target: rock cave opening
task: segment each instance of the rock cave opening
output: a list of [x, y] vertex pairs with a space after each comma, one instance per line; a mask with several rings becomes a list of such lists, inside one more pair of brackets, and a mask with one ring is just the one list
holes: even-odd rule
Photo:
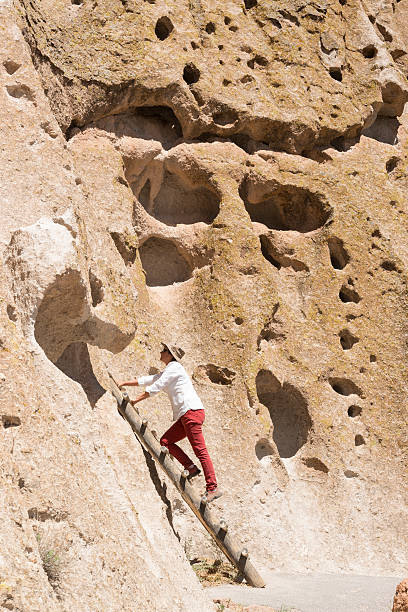
[[13, 427], [17, 427], [21, 425], [21, 420], [18, 416], [14, 415], [2, 414], [1, 416], [1, 420], [3, 428], [6, 429]]
[[328, 467], [319, 459], [316, 457], [308, 457], [306, 458], [302, 458], [302, 462], [306, 467], [325, 473], [326, 475], [329, 471]]
[[323, 227], [332, 214], [332, 209], [321, 194], [315, 193], [305, 188], [292, 185], [284, 185], [276, 184], [264, 194], [260, 194], [254, 190], [248, 181], [244, 180], [239, 189], [240, 196], [252, 221], [264, 224], [267, 228], [278, 230], [295, 231], [306, 233]]
[[260, 370], [256, 377], [256, 388], [259, 401], [268, 408], [273, 426], [273, 438], [281, 458], [292, 458], [306, 442], [312, 425], [307, 402], [300, 391], [294, 386], [286, 382], [282, 383], [268, 370]]
[[158, 193], [153, 201], [151, 195], [151, 185], [148, 179], [144, 185], [138, 196], [139, 201], [148, 213], [158, 220], [167, 225], [175, 226], [179, 224], [192, 224], [200, 222], [210, 224], [219, 213], [220, 205], [220, 198], [216, 193], [203, 186], [195, 186], [185, 177], [166, 170]]
[[361, 298], [356, 290], [345, 284], [344, 283], [339, 292], [339, 296], [340, 300], [344, 303], [348, 303], [352, 302], [355, 303], [359, 303], [361, 299]]
[[336, 237], [332, 237], [328, 239], [328, 244], [329, 250], [331, 263], [334, 269], [343, 269], [348, 264], [350, 260], [350, 256], [345, 248], [342, 240]]
[[375, 45], [373, 44], [369, 44], [362, 49], [361, 52], [364, 57], [368, 59], [372, 59], [377, 56], [378, 51]]
[[361, 415], [362, 413], [362, 409], [360, 406], [356, 405], [351, 405], [348, 409], [348, 416], [352, 418], [355, 418]]
[[[161, 143], [164, 149], [170, 149], [183, 136], [181, 124], [170, 106], [158, 105], [156, 106], [141, 106], [133, 108], [121, 113], [106, 116], [86, 126], [90, 128], [96, 128], [113, 134], [116, 138], [129, 137], [156, 141]], [[132, 179], [129, 175], [129, 171], [132, 161], [124, 158], [126, 180]], [[68, 138], [73, 135], [72, 130], [68, 132]]]
[[261, 250], [262, 254], [266, 260], [274, 266], [278, 271], [282, 268], [291, 268], [296, 272], [309, 271], [308, 266], [291, 255], [294, 253], [293, 249], [289, 250], [290, 255], [285, 253], [280, 253], [268, 235], [260, 235]]
[[272, 253], [271, 254], [270, 242], [267, 237], [268, 236], [262, 235], [259, 237], [261, 245], [261, 250], [262, 254], [266, 260], [270, 263], [278, 270], [280, 270], [282, 266], [281, 265], [278, 260], [274, 257]]
[[158, 39], [162, 41], [169, 37], [174, 28], [173, 24], [168, 16], [163, 16], [157, 20], [155, 28], [155, 33]]
[[200, 79], [200, 75], [201, 75], [200, 71], [194, 64], [190, 62], [190, 63], [186, 64], [183, 70], [183, 80], [189, 85], [191, 85], [195, 83]]
[[191, 265], [177, 247], [171, 240], [159, 237], [150, 237], [140, 246], [139, 251], [143, 269], [146, 275], [146, 282], [147, 286], [152, 287], [166, 286], [186, 281], [191, 278], [193, 269]]
[[214, 384], [223, 385], [232, 385], [233, 382], [236, 376], [236, 372], [233, 371], [228, 368], [209, 363], [210, 364], [206, 364], [200, 365], [195, 369], [194, 374], [194, 378], [197, 380], [207, 380]]
[[334, 378], [329, 378], [329, 383], [335, 392], [341, 395], [346, 396], [353, 394], [355, 394], [361, 397], [363, 396], [362, 390], [352, 381], [348, 379], [344, 378], [336, 377], [332, 377]]
[[343, 77], [341, 69], [338, 67], [333, 67], [329, 69], [329, 74], [331, 77], [333, 79], [340, 82], [343, 80]]
[[339, 332], [340, 343], [344, 351], [345, 350], [349, 350], [353, 347], [355, 343], [359, 342], [359, 338], [351, 333], [348, 329], [344, 329]]
[[[133, 338], [134, 333], [124, 333], [115, 325], [99, 318], [92, 313], [87, 300], [87, 288], [79, 270], [71, 269], [63, 274], [58, 276], [49, 286], [45, 292], [37, 312], [34, 328], [34, 337], [48, 359], [67, 376], [82, 385], [92, 407], [105, 391], [98, 382], [93, 371], [87, 344], [108, 350], [115, 353], [119, 352], [125, 348]], [[93, 276], [89, 273], [90, 283]], [[100, 290], [98, 283], [95, 291]]]
[[387, 144], [394, 145], [398, 143], [398, 131], [401, 124], [396, 117], [389, 117], [379, 115], [371, 126], [362, 131], [362, 135]]

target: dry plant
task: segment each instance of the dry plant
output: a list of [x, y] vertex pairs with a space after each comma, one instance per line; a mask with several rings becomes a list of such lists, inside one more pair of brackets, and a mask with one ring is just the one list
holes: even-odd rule
[[58, 594], [60, 588], [62, 576], [64, 568], [65, 544], [65, 538], [62, 530], [59, 524], [51, 520], [42, 521], [34, 520], [33, 527], [35, 534], [39, 553], [44, 571], [53, 590]]

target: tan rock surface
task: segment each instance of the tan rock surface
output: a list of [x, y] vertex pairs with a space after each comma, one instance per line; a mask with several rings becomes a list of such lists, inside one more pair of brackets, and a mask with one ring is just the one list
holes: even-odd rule
[[[162, 336], [175, 335], [186, 351], [185, 363], [206, 406], [206, 438], [225, 494], [215, 506], [250, 552], [256, 566], [279, 570], [387, 574], [407, 571], [407, 312], [407, 155], [406, 10], [403, 3], [324, 0], [305, 4], [261, 0], [181, 2], [22, 0], [15, 3], [0, 1], [1, 203], [0, 367], [2, 519], [0, 569], [0, 605], [17, 610], [211, 610], [213, 605], [202, 590], [186, 558], [214, 553], [207, 536], [137, 443], [107, 392], [106, 362], [119, 379], [159, 368], [158, 349]], [[167, 397], [158, 396], [140, 406], [153, 428], [160, 433], [171, 423]]]
[[408, 609], [408, 580], [406, 579], [400, 583], [397, 587], [394, 599], [393, 604], [392, 612], [406, 612]]

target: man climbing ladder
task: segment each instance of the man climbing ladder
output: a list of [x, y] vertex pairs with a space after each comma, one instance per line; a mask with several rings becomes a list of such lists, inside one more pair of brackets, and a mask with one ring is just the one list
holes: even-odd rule
[[160, 444], [168, 448], [170, 453], [189, 471], [188, 481], [202, 472], [176, 443], [187, 437], [194, 451], [202, 466], [206, 482], [206, 491], [201, 500], [208, 503], [220, 497], [222, 494], [217, 485], [214, 468], [206, 446], [202, 431], [202, 426], [205, 418], [203, 405], [185, 369], [180, 362], [185, 353], [181, 348], [174, 345], [162, 343], [162, 349], [160, 353], [160, 359], [166, 366], [161, 373], [149, 376], [143, 376], [133, 380], [119, 383], [119, 387], [130, 386], [146, 386], [146, 391], [130, 402], [133, 405], [161, 391], [166, 391], [172, 404], [174, 424], [165, 432], [160, 440]]

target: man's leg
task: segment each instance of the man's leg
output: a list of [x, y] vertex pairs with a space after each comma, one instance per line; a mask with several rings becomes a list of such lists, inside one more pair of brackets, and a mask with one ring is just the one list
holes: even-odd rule
[[186, 454], [182, 449], [174, 443], [186, 438], [186, 433], [183, 424], [179, 418], [163, 435], [160, 440], [160, 444], [168, 448], [171, 455], [173, 456], [187, 469], [194, 465], [190, 458]]
[[195, 454], [198, 458], [202, 466], [206, 482], [206, 487], [207, 491], [214, 491], [217, 487], [217, 483], [214, 468], [206, 446], [202, 431], [202, 425], [204, 421], [204, 410], [190, 410], [180, 418], [184, 427], [187, 436]]

